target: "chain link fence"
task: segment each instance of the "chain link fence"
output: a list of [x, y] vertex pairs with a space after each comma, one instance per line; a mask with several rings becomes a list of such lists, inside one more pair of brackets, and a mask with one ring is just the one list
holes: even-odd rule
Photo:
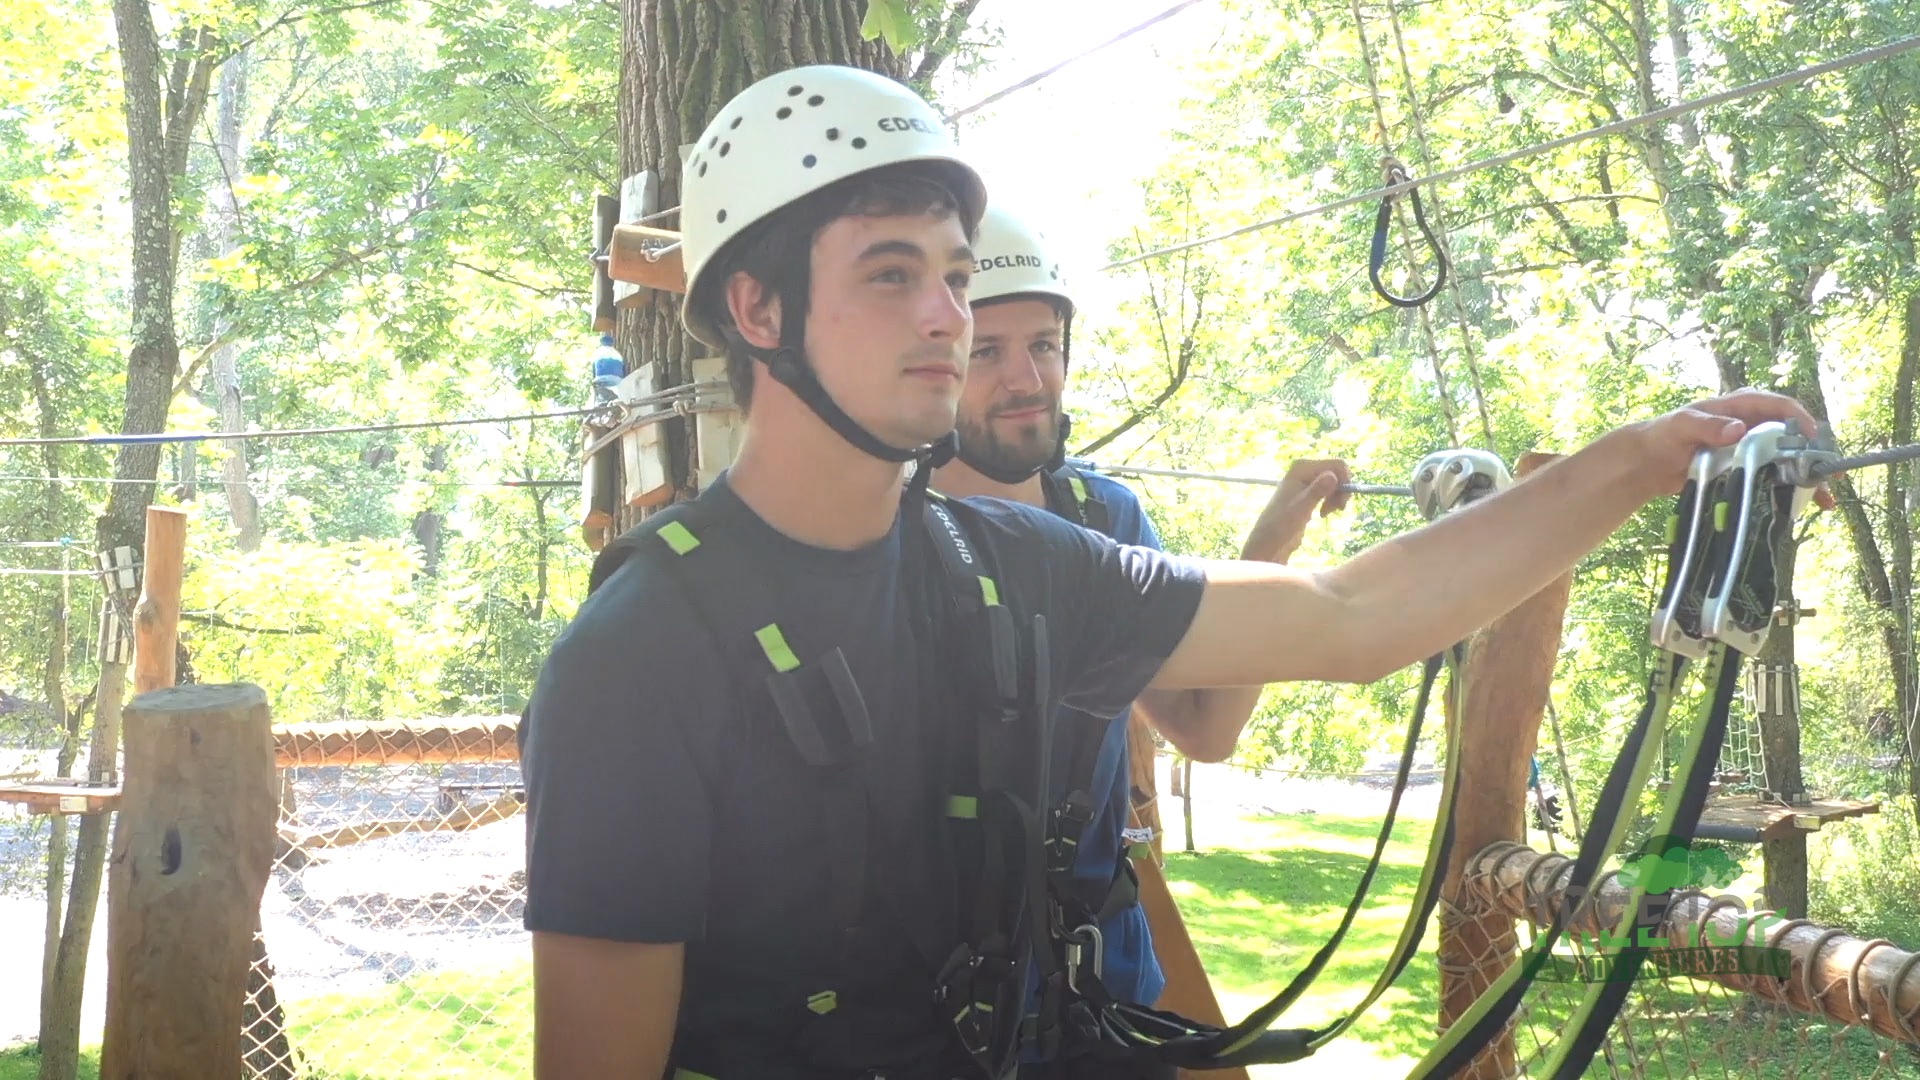
[[529, 937], [521, 925], [525, 902], [524, 827], [518, 764], [512, 760], [437, 764], [409, 762], [409, 747], [388, 741], [360, 762], [282, 768], [283, 801], [275, 865], [263, 898], [241, 1041], [247, 1076], [264, 1080], [345, 1080], [524, 1077], [532, 1072], [532, 996]]

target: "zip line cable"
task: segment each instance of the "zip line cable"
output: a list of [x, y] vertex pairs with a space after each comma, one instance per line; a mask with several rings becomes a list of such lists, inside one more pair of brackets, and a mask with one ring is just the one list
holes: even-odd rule
[[1060, 61], [1052, 66], [992, 94], [970, 105], [945, 115], [944, 120], [950, 124], [1010, 95], [1040, 82], [1075, 62], [1093, 55], [1153, 26], [1202, 1], [1200, 0], [1182, 0], [1184, 1], [1109, 39]]
[[69, 445], [97, 446], [246, 440], [371, 433], [512, 423], [616, 413], [624, 408], [665, 402], [696, 395], [700, 390], [719, 383], [715, 381], [687, 384], [635, 398], [583, 407], [501, 416], [295, 429], [271, 429], [254, 431], [134, 434], [0, 439], [0, 447], [19, 447]]
[[1105, 272], [1342, 209], [1448, 181], [1594, 139], [1619, 135], [1670, 119], [1801, 83], [1825, 75], [1901, 55], [1920, 47], [1919, 34], [1733, 88], [1490, 157], [1450, 169], [1374, 189], [1190, 241], [1153, 250], [1104, 265], [1098, 269]]
[[605, 410], [607, 406], [593, 406], [506, 416], [295, 429], [272, 429], [256, 431], [130, 434], [44, 438], [16, 438], [0, 439], [0, 447], [20, 447], [65, 445], [98, 446], [181, 443], [305, 437], [327, 435], [371, 433], [509, 423], [584, 416]]

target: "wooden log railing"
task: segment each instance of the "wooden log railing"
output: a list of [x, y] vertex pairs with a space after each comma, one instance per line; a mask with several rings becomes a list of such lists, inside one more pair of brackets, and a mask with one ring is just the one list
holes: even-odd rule
[[[1653, 951], [1743, 945], [1784, 950], [1792, 961], [1785, 979], [1768, 972], [1702, 973], [1700, 977], [1802, 1013], [1870, 1031], [1892, 1040], [1920, 1046], [1920, 954], [1883, 939], [1866, 940], [1766, 910], [1749, 910], [1738, 897], [1687, 889], [1669, 896], [1660, 934], [1650, 942]], [[1545, 925], [1555, 911], [1563, 911], [1569, 932], [1588, 936], [1614, 933], [1631, 895], [1612, 873], [1602, 876], [1585, 904], [1566, 894], [1573, 861], [1564, 855], [1538, 852], [1523, 844], [1500, 841], [1472, 855], [1463, 881], [1484, 915]]]

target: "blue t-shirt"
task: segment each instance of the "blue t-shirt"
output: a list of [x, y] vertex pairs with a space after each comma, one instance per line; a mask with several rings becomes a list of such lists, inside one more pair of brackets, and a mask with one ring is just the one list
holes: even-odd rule
[[[1110, 718], [1064, 707], [1056, 727], [1064, 731], [1075, 723], [1105, 723], [1105, 730], [1089, 790], [1096, 802], [1095, 813], [1079, 843], [1074, 876], [1092, 882], [1108, 882], [1114, 877], [1131, 817], [1131, 770], [1128, 732], [1130, 707]], [[1145, 910], [1137, 901], [1102, 921], [1102, 986], [1117, 999], [1151, 1006], [1164, 990], [1165, 978], [1155, 954]], [[1132, 491], [1119, 482], [1080, 467], [1089, 496], [1105, 502], [1110, 534], [1117, 543], [1160, 550], [1160, 539]], [[1056, 799], [1065, 797], [1069, 765], [1064, 754], [1055, 753], [1052, 795]]]

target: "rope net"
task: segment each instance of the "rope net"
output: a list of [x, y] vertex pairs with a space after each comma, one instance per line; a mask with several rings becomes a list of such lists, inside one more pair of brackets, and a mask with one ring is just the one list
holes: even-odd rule
[[532, 1007], [529, 939], [521, 924], [525, 901], [523, 800], [512, 717], [482, 717], [414, 724], [304, 724], [275, 732], [283, 793], [275, 864], [262, 903], [241, 1039], [245, 1076], [257, 1080], [399, 1077], [509, 1078], [532, 1074]]
[[[1585, 1076], [1616, 1078], [1890, 1078], [1920, 1075], [1920, 953], [1748, 908], [1736, 897], [1687, 888], [1671, 894], [1656, 946]], [[1612, 977], [1598, 937], [1614, 927], [1630, 896], [1615, 872], [1605, 875], [1586, 905], [1568, 899], [1571, 859], [1504, 841], [1480, 851], [1440, 916], [1444, 1013], [1458, 996], [1463, 1007], [1496, 979], [1564, 904], [1569, 930], [1502, 1037], [1489, 1045], [1462, 1076], [1480, 1080], [1542, 1077], [1582, 995], [1593, 981]]]

